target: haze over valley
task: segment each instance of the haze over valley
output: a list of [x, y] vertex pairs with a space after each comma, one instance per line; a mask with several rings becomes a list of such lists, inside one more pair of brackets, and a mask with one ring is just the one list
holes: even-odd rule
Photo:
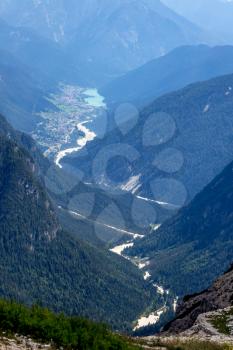
[[220, 0], [185, 1], [181, 0], [0, 0], [0, 278], [0, 349], [37, 348], [101, 350], [165, 349], [170, 350], [230, 350], [232, 345], [233, 283], [232, 269], [233, 257], [232, 205], [233, 117], [233, 2]]

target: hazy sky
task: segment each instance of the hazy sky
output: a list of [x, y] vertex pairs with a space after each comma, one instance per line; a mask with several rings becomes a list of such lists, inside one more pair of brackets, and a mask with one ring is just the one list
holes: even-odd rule
[[162, 2], [182, 15], [203, 28], [208, 30], [212, 35], [220, 39], [223, 43], [228, 44], [233, 44], [233, 28], [232, 24], [233, 14], [233, 4], [232, 0], [167, 0], [162, 0]]

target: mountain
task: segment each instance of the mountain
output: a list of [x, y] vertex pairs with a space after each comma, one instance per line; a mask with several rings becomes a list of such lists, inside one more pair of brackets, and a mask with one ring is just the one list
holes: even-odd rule
[[[231, 22], [233, 11], [233, 5], [232, 1], [224, 0], [207, 0], [203, 1], [199, 0], [188, 2], [184, 0], [163, 0], [163, 3], [170, 7], [181, 15], [185, 17], [194, 23], [211, 32], [219, 43], [232, 44], [233, 42], [233, 31], [231, 26]], [[215, 20], [217, 15], [218, 21]]]
[[166, 212], [175, 211], [188, 202], [210, 182], [232, 159], [232, 149], [233, 143], [232, 134], [233, 120], [232, 116], [233, 106], [232, 97], [233, 75], [216, 78], [205, 82], [192, 84], [181, 90], [168, 94], [157, 99], [147, 107], [141, 110], [139, 114], [135, 113], [135, 109], [129, 109], [123, 105], [121, 109], [117, 109], [115, 114], [108, 116], [114, 120], [117, 126], [102, 139], [97, 138], [92, 142], [88, 143], [85, 151], [89, 151], [87, 156], [82, 152], [63, 159], [63, 166], [71, 165], [85, 174], [83, 181], [95, 184], [106, 191], [127, 191], [144, 200], [145, 204], [153, 203], [164, 208]]
[[130, 72], [125, 75], [114, 80], [99, 90], [104, 97], [109, 105], [115, 105], [123, 103], [131, 103], [137, 106], [144, 106], [157, 97], [169, 92], [177, 90], [184, 87], [189, 84], [199, 81], [203, 81], [221, 75], [233, 73], [233, 66], [232, 62], [233, 52], [233, 47], [229, 46], [220, 46], [212, 48], [204, 45], [197, 46], [186, 46], [177, 48], [170, 52], [166, 55], [151, 61], [139, 68]]
[[[74, 1], [65, 2], [61, 0], [57, 0], [42, 2], [32, 2], [28, 0], [24, 0], [19, 4], [17, 0], [4, 1], [0, 5], [0, 17], [12, 25], [29, 30], [33, 29], [38, 35], [46, 37], [50, 42], [50, 48], [60, 46], [69, 57], [76, 70], [81, 74], [84, 70], [86, 74], [86, 83], [101, 85], [115, 77], [137, 67], [154, 58], [163, 55], [172, 49], [181, 45], [203, 43], [209, 42], [209, 36], [198, 27], [175, 13], [159, 1], [146, 0], [142, 1], [136, 0], [120, 0], [110, 3], [106, 0], [89, 0], [79, 4]], [[45, 47], [44, 56], [50, 57], [46, 52], [50, 49]]]
[[[197, 195], [189, 205], [185, 207], [174, 217], [166, 222], [155, 232], [135, 244], [129, 254], [143, 257], [147, 257], [148, 263], [147, 270], [151, 275], [153, 280], [157, 280], [167, 288], [171, 288], [177, 295], [182, 296], [192, 293], [197, 292], [209, 287], [213, 280], [227, 269], [232, 262], [233, 234], [232, 204], [233, 196], [233, 163], [230, 163], [207, 187]], [[224, 308], [224, 302], [228, 303], [229, 298], [219, 293], [219, 304], [222, 299]], [[229, 295], [231, 295], [231, 290], [229, 286]]]
[[176, 318], [171, 322], [165, 326], [164, 331], [175, 334], [191, 329], [197, 320], [199, 315], [207, 314], [207, 320], [209, 316], [209, 324], [212, 318], [212, 325], [217, 326], [222, 333], [227, 334], [227, 319], [232, 315], [233, 297], [233, 268], [231, 267], [226, 273], [221, 276], [207, 289], [198, 294], [186, 296], [177, 311]]
[[[87, 22], [80, 29], [72, 44], [71, 49], [79, 48], [81, 64], [86, 65], [86, 71], [92, 73], [94, 77], [98, 80], [98, 69], [105, 74], [107, 80], [137, 67], [153, 58], [161, 56], [177, 46], [188, 44], [194, 44], [208, 41], [204, 34], [197, 28], [190, 23], [176, 15], [159, 3], [156, 7], [152, 1], [121, 1], [115, 11], [105, 16], [102, 14]], [[143, 25], [147, 22], [147, 26]]]
[[103, 7], [107, 9], [116, 7], [112, 4], [110, 5], [107, 0], [87, 0], [83, 1], [78, 4], [75, 0], [69, 0], [69, 3], [62, 0], [37, 1], [23, 0], [20, 4], [15, 0], [3, 0], [0, 5], [0, 15], [11, 25], [16, 26], [30, 28], [50, 40], [63, 44], [69, 41], [72, 36], [74, 31], [80, 26], [89, 18], [94, 16], [97, 12], [102, 11]]
[[43, 81], [44, 85], [50, 88], [54, 88], [60, 82], [77, 82], [79, 69], [73, 65], [71, 60], [67, 54], [59, 47], [59, 45], [52, 41], [44, 38], [35, 32], [25, 27], [19, 27], [11, 26], [1, 19], [0, 22], [0, 49], [13, 55], [18, 60], [28, 67], [30, 72], [39, 80]]
[[[39, 167], [27, 150], [21, 146], [26, 142], [30, 148], [30, 138], [14, 132], [2, 117], [1, 119], [0, 138], [0, 217], [0, 252], [1, 269], [0, 278], [0, 296], [13, 300], [17, 300], [30, 305], [37, 302], [46, 307], [50, 307], [57, 312], [88, 317], [92, 319], [111, 324], [116, 329], [130, 329], [131, 324], [152, 301], [152, 292], [149, 285], [145, 283], [141, 275], [133, 265], [110, 252], [94, 247], [72, 237], [62, 229], [55, 212], [54, 206], [46, 193], [38, 172]], [[43, 160], [42, 155], [37, 155], [38, 162]], [[31, 151], [37, 153], [33, 146]]]
[[30, 69], [12, 55], [4, 51], [0, 50], [0, 93], [1, 97], [0, 104], [0, 112], [5, 115], [6, 115], [10, 123], [16, 128], [28, 132], [32, 130], [37, 126], [35, 125], [41, 121], [37, 114], [42, 110], [50, 109], [54, 109], [54, 106], [45, 98], [48, 93], [43, 81], [38, 80]]

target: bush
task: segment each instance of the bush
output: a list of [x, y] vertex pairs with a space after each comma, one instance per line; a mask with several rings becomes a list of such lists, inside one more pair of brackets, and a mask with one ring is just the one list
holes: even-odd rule
[[132, 350], [137, 348], [118, 335], [111, 333], [105, 324], [96, 324], [90, 321], [76, 317], [68, 317], [62, 314], [55, 314], [50, 311], [49, 310], [36, 305], [30, 308], [24, 306], [20, 304], [3, 300], [0, 300], [0, 329], [10, 334], [18, 333], [18, 334], [32, 337], [34, 340], [42, 342], [52, 342], [55, 346], [64, 348], [65, 349], [94, 350]]

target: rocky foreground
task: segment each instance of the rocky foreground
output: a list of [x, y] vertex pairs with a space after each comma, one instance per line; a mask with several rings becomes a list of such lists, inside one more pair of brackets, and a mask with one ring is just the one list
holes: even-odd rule
[[9, 337], [4, 334], [0, 336], [0, 350], [25, 350], [23, 349], [30, 350], [51, 350], [52, 346], [49, 344], [42, 344], [34, 341], [30, 338], [19, 336]]
[[144, 349], [163, 350], [187, 350], [185, 349], [192, 350], [210, 350], [233, 349], [233, 307], [229, 307], [224, 309], [210, 312], [199, 315], [193, 326], [189, 329], [178, 334], [166, 334], [158, 336], [153, 336], [137, 339], [137, 341]]
[[[189, 329], [177, 335], [164, 335], [141, 338], [137, 338], [132, 341], [142, 349], [147, 350], [233, 350], [233, 311], [231, 307], [224, 309], [199, 315], [193, 326]], [[0, 337], [0, 350], [55, 350], [56, 347], [49, 344], [43, 344], [35, 341], [28, 337], [20, 336], [16, 334], [14, 337], [8, 337], [4, 332]]]

